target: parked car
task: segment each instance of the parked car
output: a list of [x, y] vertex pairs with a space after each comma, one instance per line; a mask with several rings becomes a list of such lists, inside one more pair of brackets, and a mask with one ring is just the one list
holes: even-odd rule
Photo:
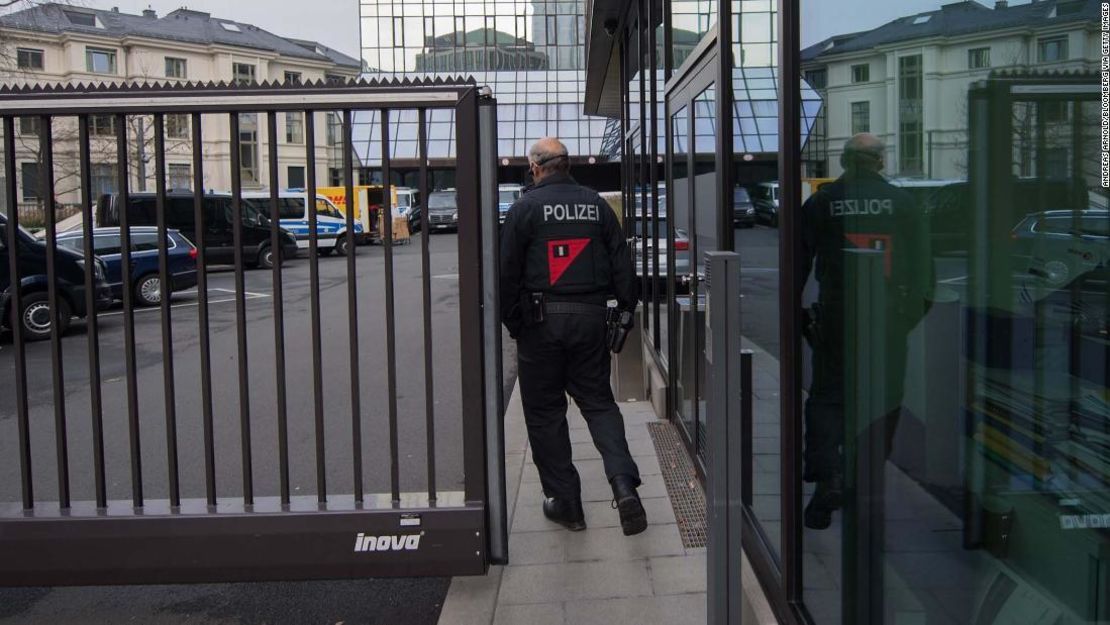
[[504, 223], [508, 212], [512, 205], [522, 196], [523, 188], [521, 185], [513, 184], [501, 184], [498, 188], [498, 215], [499, 223]]
[[[6, 216], [0, 214], [0, 326], [11, 328], [17, 318], [21, 323], [25, 339], [33, 341], [50, 338], [53, 327], [53, 317], [47, 293], [47, 248], [45, 243], [37, 240], [20, 227], [16, 234], [21, 287], [21, 309], [13, 314], [11, 307], [13, 291], [11, 281]], [[74, 317], [83, 318], [87, 316], [85, 285], [85, 263], [83, 255], [59, 245], [54, 256], [58, 309], [58, 334], [64, 333]], [[103, 261], [95, 258], [93, 270], [96, 308], [108, 307], [112, 301], [110, 289], [105, 279], [106, 269]]]
[[1047, 291], [1063, 288], [1077, 280], [1096, 280], [1104, 285], [1110, 278], [1110, 211], [1099, 209], [1085, 210], [1053, 210], [1030, 214], [1015, 227], [1011, 234], [1014, 245], [1015, 269], [1021, 274], [1033, 276]]
[[[204, 236], [206, 262], [211, 265], [234, 263], [234, 234], [231, 196], [226, 194], [205, 193], [204, 198], [205, 231]], [[272, 267], [276, 257], [270, 248], [271, 237], [270, 222], [266, 215], [244, 203], [242, 209], [241, 245], [245, 264], [266, 268]], [[186, 191], [167, 193], [166, 202], [166, 226], [177, 230], [191, 241], [197, 241], [193, 193]], [[129, 195], [128, 226], [156, 226], [156, 196], [152, 193], [134, 193]], [[97, 225], [103, 227], [119, 227], [119, 198], [117, 194], [101, 195], [98, 200], [96, 213]], [[282, 243], [277, 259], [297, 257], [297, 241], [293, 234], [282, 229], [280, 236]]]
[[420, 223], [420, 214], [421, 210], [419, 192], [418, 190], [408, 187], [396, 187], [395, 192], [397, 207], [399, 213], [408, 219], [410, 233], [414, 233], [419, 231]]
[[779, 217], [778, 213], [779, 203], [779, 182], [761, 182], [753, 188], [751, 196], [754, 206], [756, 221], [777, 227]]
[[455, 189], [451, 188], [446, 190], [433, 192], [429, 194], [427, 205], [427, 226], [434, 231], [444, 229], [457, 230], [458, 224], [458, 210], [457, 195]]
[[746, 189], [739, 186], [735, 186], [733, 196], [733, 222], [735, 226], [750, 228], [754, 227], [756, 219], [754, 205]]
[[[317, 214], [317, 248], [320, 254], [329, 255], [334, 252], [344, 256], [348, 251], [347, 225], [345, 215], [325, 196], [317, 194], [315, 203]], [[310, 245], [310, 232], [307, 196], [305, 192], [283, 191], [278, 194], [279, 221], [281, 228], [295, 235], [298, 248], [307, 250]], [[258, 192], [246, 192], [242, 194], [243, 202], [252, 209], [264, 216], [270, 216], [270, 194], [267, 190]], [[360, 238], [363, 232], [362, 224], [355, 220], [353, 229], [356, 239]]]
[[[163, 291], [159, 273], [158, 228], [138, 226], [130, 229], [131, 243], [131, 291], [140, 305], [153, 306], [160, 304]], [[171, 279], [170, 292], [179, 292], [195, 287], [197, 283], [197, 248], [177, 230], [167, 229], [167, 269]], [[94, 254], [105, 263], [106, 278], [114, 299], [119, 300], [123, 298], [124, 285], [122, 275], [121, 233], [119, 228], [94, 228], [93, 233]], [[84, 240], [82, 231], [70, 231], [57, 235], [58, 245], [84, 255]]]
[[[667, 259], [668, 243], [666, 235], [667, 223], [667, 215], [660, 210], [659, 219], [659, 231], [663, 236], [653, 239], [644, 237], [644, 224], [642, 219], [636, 219], [632, 242], [634, 266], [638, 278], [642, 278], [643, 272], [644, 255], [647, 254], [648, 282], [648, 292], [641, 295], [645, 301], [651, 301], [666, 294], [667, 286], [668, 258]], [[680, 276], [689, 272], [690, 262], [688, 233], [682, 229], [675, 229], [675, 275]], [[688, 292], [687, 283], [677, 279], [675, 284], [676, 294], [684, 294]], [[659, 253], [658, 274], [655, 274], [655, 263], [653, 256]]]

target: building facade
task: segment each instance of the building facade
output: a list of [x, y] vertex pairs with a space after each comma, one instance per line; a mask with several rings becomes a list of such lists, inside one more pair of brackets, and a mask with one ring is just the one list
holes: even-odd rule
[[[0, 17], [0, 73], [5, 84], [75, 84], [133, 82], [288, 82], [346, 80], [359, 76], [361, 62], [314, 42], [279, 37], [252, 25], [218, 18], [199, 11], [179, 9], [161, 17], [149, 10], [137, 15], [48, 3]], [[154, 190], [154, 134], [152, 117], [131, 116], [121, 130], [112, 116], [90, 119], [93, 195], [112, 192], [116, 189], [116, 135], [122, 130], [128, 135], [131, 191]], [[80, 202], [76, 119], [56, 121], [52, 129], [55, 157], [55, 193], [62, 206], [76, 207]], [[202, 135], [205, 189], [224, 191], [230, 188], [230, 123], [226, 117], [204, 116]], [[282, 188], [304, 186], [306, 158], [303, 113], [278, 115], [278, 157], [282, 164], [276, 184]], [[16, 126], [21, 209], [32, 211], [42, 201], [38, 181], [40, 150], [38, 118], [21, 118]], [[244, 188], [259, 188], [273, 184], [266, 179], [268, 146], [265, 121], [255, 114], [240, 115], [242, 179]], [[167, 187], [192, 188], [192, 135], [188, 115], [165, 116]], [[342, 163], [333, 114], [320, 113], [315, 126], [329, 132], [316, 132], [318, 177], [322, 180]]]
[[[654, 244], [637, 243], [636, 262], [645, 295], [639, 324], [646, 391], [659, 416], [675, 424], [702, 479], [740, 481], [740, 495], [710, 512], [739, 508], [740, 547], [753, 573], [739, 589], [709, 575], [711, 615], [720, 589], [741, 594], [757, 613], [784, 624], [849, 625], [891, 624], [1088, 625], [1110, 621], [1110, 343], [1110, 190], [1110, 167], [1103, 149], [1105, 57], [1100, 43], [1110, 36], [1104, 5], [1093, 0], [1045, 0], [997, 3], [875, 0], [705, 2], [706, 13], [691, 17], [690, 2], [592, 0], [587, 7], [585, 112], [621, 120], [624, 203], [630, 227]], [[719, 282], [709, 284], [705, 252], [737, 252], [739, 324], [727, 349], [748, 350], [751, 366], [723, 370], [717, 311]], [[726, 477], [710, 430], [728, 417], [728, 429], [745, 428]], [[710, 379], [741, 396], [739, 414], [721, 412]], [[755, 225], [739, 218], [738, 185], [755, 201]], [[679, 28], [698, 36], [693, 48], [676, 49]]]
[[[463, 3], [450, 0], [361, 0], [362, 57], [370, 73], [404, 77], [471, 76], [480, 84], [489, 86], [498, 102], [498, 149], [504, 181], [523, 181], [528, 147], [542, 136], [555, 135], [565, 142], [575, 165], [597, 164], [601, 167], [579, 170], [601, 188], [614, 188], [616, 170], [602, 147], [606, 134], [618, 126], [611, 120], [583, 115], [585, 18], [583, 0], [483, 0]], [[393, 153], [390, 157], [400, 181], [409, 182], [416, 156], [417, 129], [414, 117], [401, 112], [391, 122]], [[377, 167], [380, 160], [380, 123], [375, 115], [360, 114], [355, 124], [356, 151], [365, 166]], [[454, 154], [451, 117], [443, 113], [429, 120], [429, 156], [447, 164]]]
[[[1096, 71], [1099, 39], [1085, 11], [1034, 3], [1010, 5], [1004, 1], [991, 8], [976, 2], [952, 2], [937, 10], [909, 15], [869, 31], [831, 37], [803, 50], [803, 75], [822, 94], [827, 122], [820, 137], [811, 137], [816, 147], [806, 157], [814, 175], [838, 176], [843, 170], [838, 163], [843, 143], [856, 132], [870, 132], [882, 138], [888, 149], [889, 172], [895, 176], [931, 179], [965, 179], [968, 168], [967, 156], [968, 138], [966, 92], [971, 84], [986, 79], [992, 72], [1033, 68], [1045, 71]], [[818, 154], [816, 143], [826, 147]]]

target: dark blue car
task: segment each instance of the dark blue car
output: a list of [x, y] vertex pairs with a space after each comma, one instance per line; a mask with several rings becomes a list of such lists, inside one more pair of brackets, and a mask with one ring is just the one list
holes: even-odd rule
[[[162, 291], [159, 277], [158, 232], [156, 227], [131, 227], [131, 290], [139, 305], [153, 306], [160, 304]], [[167, 250], [168, 270], [171, 280], [171, 292], [181, 291], [197, 286], [197, 248], [177, 230], [169, 229], [167, 233]], [[104, 227], [93, 229], [94, 254], [105, 262], [106, 268], [106, 278], [114, 298], [123, 299], [120, 228]], [[80, 252], [84, 251], [84, 240], [81, 230], [58, 234], [58, 246]]]

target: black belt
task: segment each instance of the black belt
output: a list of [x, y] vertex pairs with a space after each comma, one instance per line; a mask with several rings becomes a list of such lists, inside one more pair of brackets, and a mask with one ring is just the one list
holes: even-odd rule
[[604, 314], [607, 310], [607, 306], [575, 302], [549, 301], [544, 304], [545, 313], [550, 314]]

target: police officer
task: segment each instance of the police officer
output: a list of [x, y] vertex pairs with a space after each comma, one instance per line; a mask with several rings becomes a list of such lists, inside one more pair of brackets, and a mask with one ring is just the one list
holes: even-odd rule
[[623, 419], [609, 386], [610, 362], [607, 344], [607, 301], [614, 296], [622, 310], [633, 311], [638, 303], [638, 286], [626, 241], [611, 207], [595, 192], [579, 185], [570, 177], [567, 148], [556, 138], [543, 138], [528, 152], [533, 183], [509, 210], [501, 231], [501, 290], [503, 322], [518, 345], [518, 375], [529, 440], [545, 496], [543, 507], [545, 517], [574, 531], [586, 529], [579, 476], [574, 466], [566, 416], [568, 394], [573, 398], [586, 421], [610, 483], [625, 536], [646, 530], [646, 515], [635, 489], [642, 483], [626, 442]]
[[[804, 203], [799, 219], [803, 255], [799, 285], [804, 285], [816, 257], [815, 275], [819, 290], [817, 305], [807, 313], [806, 336], [813, 350], [813, 377], [805, 407], [804, 481], [817, 483], [814, 493], [805, 509], [804, 524], [811, 529], [826, 529], [831, 523], [831, 514], [842, 505], [845, 390], [850, 387], [875, 389], [870, 398], [878, 398], [871, 414], [852, 415], [865, 423], [854, 430], [884, 437], [885, 450], [888, 455], [902, 400], [906, 358], [906, 336], [927, 312], [934, 281], [927, 220], [911, 197], [882, 178], [884, 145], [876, 136], [862, 132], [847, 140], [840, 161], [845, 172], [835, 181], [822, 187]], [[857, 249], [881, 252], [882, 290], [873, 294], [870, 310], [860, 310], [854, 289], [865, 288]], [[869, 343], [882, 352], [870, 361], [883, 363], [881, 371], [871, 371], [861, 385], [855, 376], [863, 370], [857, 361], [864, 356], [844, 347], [856, 345], [855, 329], [865, 325], [880, 334]]]

